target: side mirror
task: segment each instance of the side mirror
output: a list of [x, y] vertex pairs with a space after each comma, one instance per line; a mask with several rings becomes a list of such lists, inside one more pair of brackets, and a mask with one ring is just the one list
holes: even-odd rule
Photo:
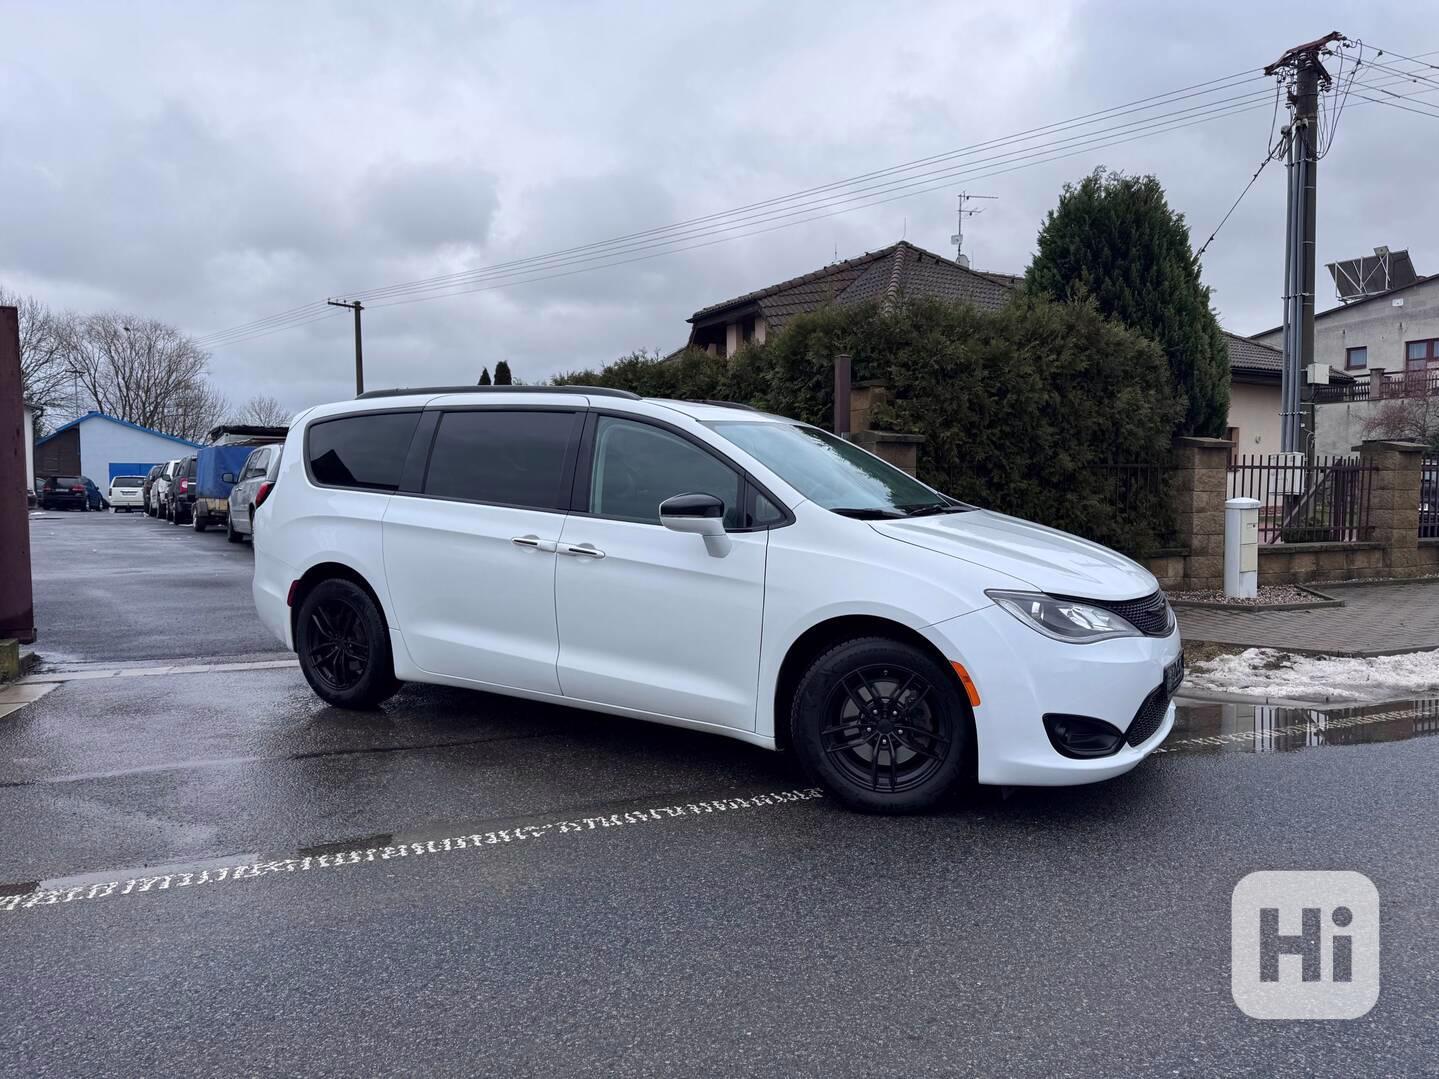
[[237, 482], [237, 479], [235, 474], [231, 472], [222, 473], [222, 482], [229, 484], [233, 484]]
[[661, 523], [671, 530], [706, 536], [721, 536], [725, 534], [724, 521], [725, 505], [721, 499], [712, 495], [700, 493], [675, 495], [660, 504], [659, 510]]

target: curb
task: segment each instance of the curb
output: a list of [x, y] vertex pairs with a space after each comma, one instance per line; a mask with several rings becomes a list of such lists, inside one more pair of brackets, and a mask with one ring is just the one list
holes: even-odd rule
[[1171, 600], [1171, 606], [1176, 609], [1217, 610], [1235, 613], [1277, 612], [1318, 609], [1347, 606], [1345, 600], [1321, 592], [1316, 588], [1304, 585], [1293, 585], [1300, 591], [1318, 597], [1316, 601], [1261, 605], [1250, 605], [1203, 601]]

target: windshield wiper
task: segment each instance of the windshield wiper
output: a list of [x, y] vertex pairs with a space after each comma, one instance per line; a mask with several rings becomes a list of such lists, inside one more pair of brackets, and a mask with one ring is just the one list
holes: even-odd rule
[[832, 512], [844, 516], [862, 520], [893, 519], [900, 519], [907, 516], [903, 513], [878, 507], [829, 507]]
[[903, 515], [910, 518], [952, 513], [969, 512], [973, 507], [960, 504], [936, 504], [918, 507], [908, 511]]

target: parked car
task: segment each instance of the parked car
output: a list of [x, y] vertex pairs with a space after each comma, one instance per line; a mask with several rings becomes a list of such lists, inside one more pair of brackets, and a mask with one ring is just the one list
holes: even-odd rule
[[108, 495], [109, 504], [114, 512], [124, 511], [128, 513], [143, 507], [143, 488], [145, 476], [116, 476], [111, 480]]
[[42, 510], [57, 509], [69, 509], [88, 511], [90, 507], [89, 494], [83, 476], [53, 476], [45, 479], [40, 487], [38, 496], [39, 506]]
[[228, 529], [230, 506], [229, 497], [237, 477], [255, 448], [255, 441], [242, 442], [228, 442], [206, 446], [197, 452], [195, 495], [191, 518], [195, 531], [205, 531], [208, 526], [226, 524]]
[[109, 508], [109, 503], [104, 494], [99, 488], [89, 477], [81, 476], [80, 478], [87, 491], [87, 505], [90, 510], [100, 511]]
[[283, 444], [259, 446], [252, 450], [238, 474], [226, 474], [232, 485], [228, 500], [227, 539], [231, 542], [241, 542], [245, 535], [253, 535], [255, 510], [264, 503], [273, 487], [283, 453]]
[[147, 516], [156, 516], [154, 501], [155, 494], [154, 487], [157, 480], [165, 468], [165, 464], [157, 464], [150, 469], [145, 478], [142, 491], [143, 501], [143, 509]]
[[191, 456], [182, 459], [173, 475], [167, 500], [167, 510], [166, 519], [174, 525], [188, 524], [192, 519], [195, 497], [196, 457]]
[[1153, 575], [1117, 552], [1055, 530], [958, 502], [844, 440], [802, 423], [740, 407], [642, 399], [625, 391], [573, 387], [466, 389], [380, 392], [306, 412], [293, 424], [255, 543], [254, 599], [260, 618], [298, 656], [305, 677], [320, 698], [340, 707], [375, 707], [406, 680], [469, 687], [717, 733], [766, 747], [790, 749], [810, 775], [851, 806], [889, 812], [926, 808], [963, 784], [1066, 785], [1106, 779], [1136, 767], [1170, 732], [1183, 660], [1175, 618]]
[[153, 517], [168, 519], [170, 514], [170, 502], [175, 483], [176, 473], [183, 465], [185, 457], [166, 462], [152, 487], [152, 499]]

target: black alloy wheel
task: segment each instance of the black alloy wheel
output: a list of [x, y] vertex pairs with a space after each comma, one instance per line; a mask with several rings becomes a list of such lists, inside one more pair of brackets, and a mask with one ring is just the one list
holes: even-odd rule
[[953, 671], [928, 651], [901, 641], [873, 637], [843, 642], [816, 658], [799, 682], [791, 713], [791, 743], [805, 769], [851, 807], [878, 812], [912, 812], [933, 806], [963, 782], [972, 727], [968, 702]]
[[351, 708], [375, 707], [394, 693], [399, 686], [394, 677], [388, 630], [382, 615], [367, 592], [352, 581], [334, 577], [316, 584], [304, 597], [296, 621], [296, 646], [304, 676], [318, 695], [330, 704]]
[[941, 768], [954, 741], [952, 722], [940, 709], [931, 708], [930, 700], [934, 687], [922, 674], [902, 664], [873, 664], [852, 669], [834, 682], [824, 711], [830, 723], [820, 730], [823, 749], [849, 782], [874, 793], [900, 793], [923, 785]]

